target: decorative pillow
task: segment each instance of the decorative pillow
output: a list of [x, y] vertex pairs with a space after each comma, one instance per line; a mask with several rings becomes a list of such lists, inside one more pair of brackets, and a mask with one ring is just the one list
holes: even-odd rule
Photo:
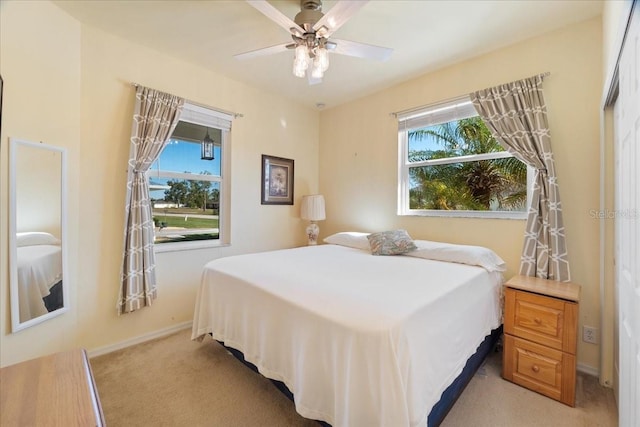
[[406, 230], [395, 230], [391, 231], [385, 231], [371, 234], [367, 236], [372, 254], [375, 255], [398, 255], [407, 253], [417, 249], [416, 245], [408, 234]]
[[49, 233], [43, 232], [22, 232], [20, 233], [16, 233], [16, 243], [17, 247], [40, 245], [60, 245], [61, 241]]
[[339, 245], [368, 251], [370, 249], [369, 242], [367, 237], [370, 233], [354, 232], [339, 232], [323, 239], [324, 243]]
[[467, 245], [461, 245], [439, 242], [416, 240], [417, 250], [407, 254], [409, 256], [441, 261], [459, 263], [483, 267], [490, 272], [502, 272], [506, 271], [506, 264], [496, 253], [489, 249], [484, 247]]

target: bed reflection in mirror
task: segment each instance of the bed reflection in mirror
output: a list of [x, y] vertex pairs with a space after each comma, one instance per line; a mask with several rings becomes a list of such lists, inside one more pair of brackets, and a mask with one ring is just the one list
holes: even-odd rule
[[10, 144], [10, 253], [12, 330], [15, 332], [63, 313], [68, 305], [64, 272], [65, 184], [66, 154], [64, 149], [40, 143], [11, 139]]

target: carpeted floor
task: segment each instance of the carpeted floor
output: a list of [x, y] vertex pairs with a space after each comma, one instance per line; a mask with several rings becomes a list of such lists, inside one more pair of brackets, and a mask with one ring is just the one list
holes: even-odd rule
[[576, 406], [572, 408], [556, 401], [504, 380], [501, 378], [502, 360], [502, 353], [494, 353], [487, 358], [484, 366], [480, 368], [441, 425], [443, 427], [473, 426], [478, 427], [618, 427], [617, 409], [612, 389], [601, 387], [596, 377], [578, 373], [576, 384]]
[[[190, 329], [169, 336], [91, 359], [92, 368], [107, 424], [111, 427], [126, 426], [243, 426], [319, 426], [314, 422], [304, 419], [296, 413], [293, 404], [266, 379], [248, 369], [209, 337], [201, 343], [190, 341]], [[578, 374], [576, 408], [572, 408], [500, 379], [500, 353], [492, 354], [473, 379], [443, 423], [442, 427], [471, 426], [475, 427], [556, 426], [568, 427], [577, 426], [617, 426], [616, 408], [611, 390], [600, 387], [595, 378]]]

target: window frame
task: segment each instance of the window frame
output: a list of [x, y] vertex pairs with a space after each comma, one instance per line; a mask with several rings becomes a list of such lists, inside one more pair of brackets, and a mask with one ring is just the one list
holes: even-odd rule
[[171, 178], [201, 181], [218, 182], [219, 186], [218, 239], [214, 239], [154, 244], [155, 253], [160, 253], [231, 246], [230, 207], [230, 182], [231, 158], [230, 151], [231, 127], [233, 116], [227, 113], [208, 107], [198, 105], [191, 102], [185, 101], [179, 121], [187, 122], [210, 128], [215, 128], [221, 130], [220, 153], [221, 160], [220, 169], [220, 175], [205, 175], [163, 170], [147, 170], [147, 183], [152, 175], [167, 178]]
[[442, 102], [396, 114], [398, 121], [398, 196], [397, 215], [402, 216], [448, 217], [511, 219], [521, 220], [526, 219], [531, 200], [534, 172], [532, 168], [527, 165], [527, 199], [525, 211], [438, 210], [430, 209], [411, 209], [409, 204], [410, 196], [410, 168], [468, 162], [515, 157], [508, 151], [486, 153], [411, 162], [409, 160], [409, 144], [408, 135], [410, 130], [418, 129], [472, 117], [478, 116], [468, 95]]

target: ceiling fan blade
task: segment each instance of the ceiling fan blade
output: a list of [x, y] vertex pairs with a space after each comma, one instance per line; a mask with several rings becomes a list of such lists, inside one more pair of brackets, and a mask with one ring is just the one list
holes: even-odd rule
[[361, 43], [337, 39], [331, 39], [337, 46], [330, 52], [367, 59], [371, 59], [381, 61], [387, 61], [390, 57], [394, 49]]
[[319, 36], [327, 38], [344, 24], [362, 7], [370, 0], [343, 0], [336, 3], [313, 27], [317, 34]]
[[248, 3], [263, 14], [286, 30], [290, 33], [300, 36], [306, 32], [301, 27], [265, 0], [247, 0]]
[[276, 45], [247, 52], [235, 55], [233, 57], [239, 60], [243, 60], [272, 54], [283, 52], [289, 50], [289, 46], [293, 44], [289, 43], [284, 43], [282, 44]]

